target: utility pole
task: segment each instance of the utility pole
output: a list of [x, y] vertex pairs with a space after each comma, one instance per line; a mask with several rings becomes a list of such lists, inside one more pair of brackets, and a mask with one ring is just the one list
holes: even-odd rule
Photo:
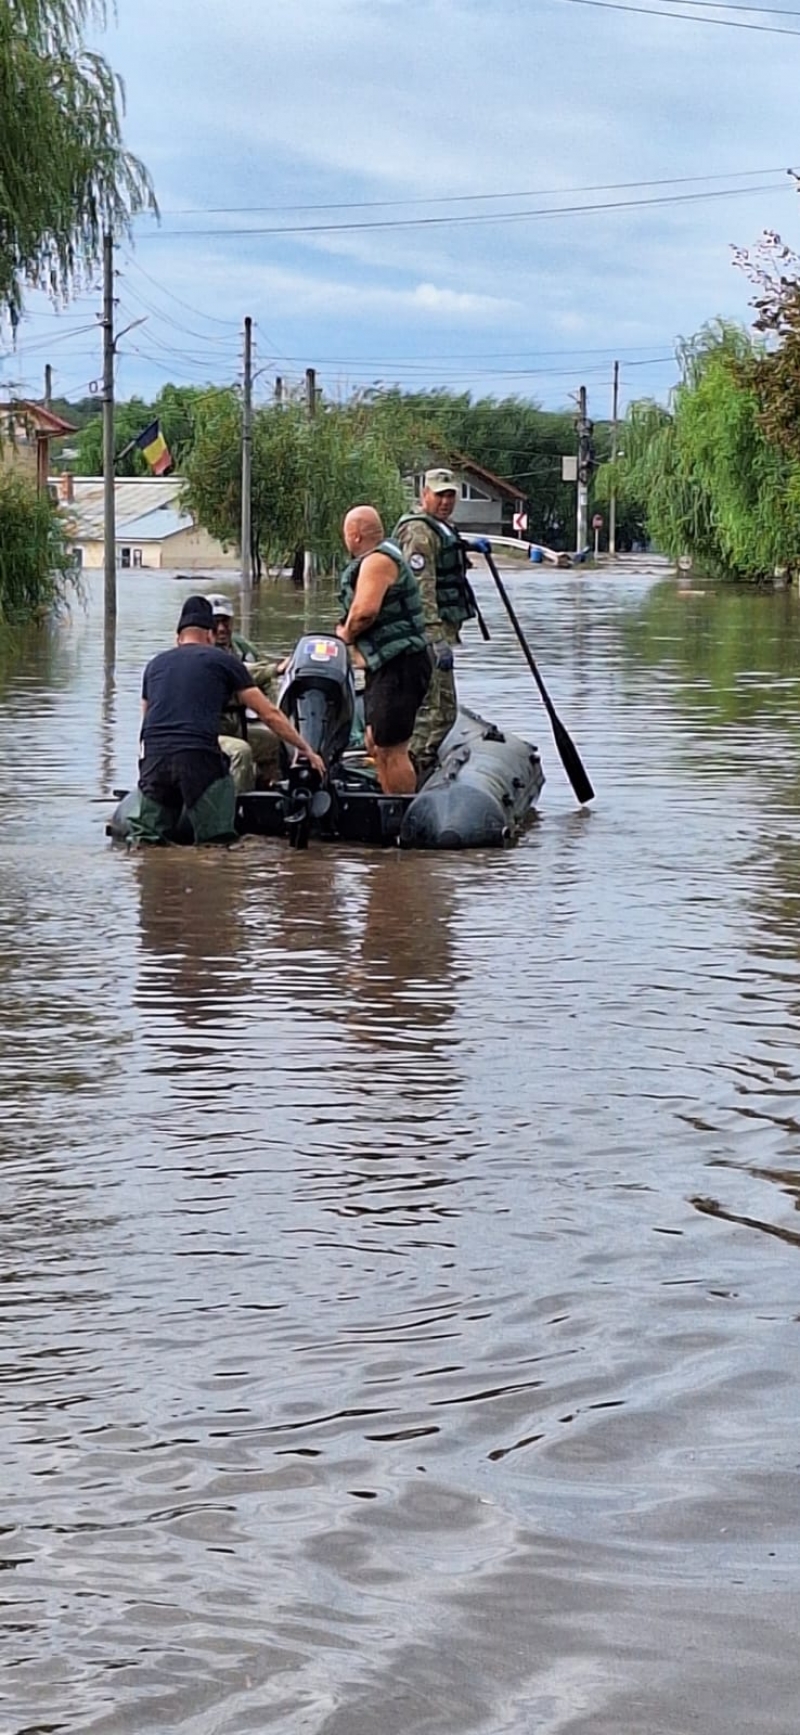
[[587, 417], [587, 394], [585, 386], [581, 386], [578, 395], [579, 414], [575, 425], [578, 438], [577, 492], [576, 529], [576, 553], [588, 546], [588, 488], [591, 472], [592, 456], [591, 437], [593, 430], [593, 424]]
[[281, 406], [283, 402], [283, 380], [281, 376], [276, 376], [274, 392], [274, 401], [277, 406]]
[[49, 363], [45, 365], [44, 380], [44, 407], [49, 410], [51, 406], [52, 396], [52, 368]]
[[241, 558], [242, 586], [247, 593], [252, 585], [252, 318], [248, 316], [244, 322], [244, 364], [242, 442]]
[[[619, 369], [619, 362], [615, 360], [613, 370], [611, 457], [612, 467], [616, 465], [618, 436]], [[616, 480], [612, 478], [609, 506], [608, 552], [611, 557], [616, 556]]]
[[[311, 588], [314, 575], [314, 558], [310, 545], [310, 536], [312, 513], [312, 500], [309, 486], [306, 498], [306, 544], [303, 571], [304, 589]], [[317, 405], [316, 373], [314, 367], [308, 367], [305, 374], [306, 386], [306, 400], [308, 417], [312, 422], [315, 417]]]
[[104, 509], [104, 605], [106, 625], [114, 625], [117, 616], [114, 444], [114, 352], [113, 237], [109, 231], [103, 234], [103, 377], [102, 400], [103, 435]]

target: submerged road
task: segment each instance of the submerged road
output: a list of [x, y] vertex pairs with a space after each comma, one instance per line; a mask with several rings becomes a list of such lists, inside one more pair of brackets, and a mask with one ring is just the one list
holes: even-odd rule
[[[104, 655], [98, 591], [71, 620], [0, 657], [0, 1221], [3, 1735], [250, 1735], [531, 1735], [793, 1735], [798, 1726], [800, 1153], [800, 623], [797, 596], [682, 591], [663, 568], [509, 573], [507, 581], [547, 683], [598, 792], [591, 811], [577, 810], [531, 680], [487, 578], [479, 588], [493, 643], [471, 634], [458, 664], [462, 698], [540, 744], [548, 777], [537, 822], [508, 854], [404, 855], [248, 841], [232, 853], [177, 851], [129, 856], [105, 843], [103, 793], [134, 777], [140, 667], [171, 635], [186, 586], [160, 574], [123, 574], [114, 661]], [[277, 649], [332, 617], [324, 604], [279, 586], [257, 600], [250, 635]]]

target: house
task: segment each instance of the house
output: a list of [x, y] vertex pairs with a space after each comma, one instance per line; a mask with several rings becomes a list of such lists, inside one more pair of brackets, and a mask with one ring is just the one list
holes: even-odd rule
[[50, 442], [75, 432], [75, 427], [40, 404], [25, 400], [16, 400], [0, 406], [0, 467], [10, 467], [26, 475], [42, 493], [47, 489], [50, 467]]
[[[452, 520], [463, 533], [471, 535], [512, 535], [514, 515], [525, 511], [527, 502], [515, 485], [499, 477], [465, 456], [459, 456], [451, 466], [460, 490]], [[413, 477], [414, 495], [418, 498], [423, 476], [422, 471]]]
[[[191, 571], [220, 570], [240, 570], [239, 552], [227, 549], [197, 524], [181, 501], [183, 478], [146, 478], [119, 479], [115, 483], [115, 507], [117, 563], [120, 567]], [[80, 566], [90, 570], [104, 567], [104, 479], [79, 477], [66, 473], [52, 480]]]

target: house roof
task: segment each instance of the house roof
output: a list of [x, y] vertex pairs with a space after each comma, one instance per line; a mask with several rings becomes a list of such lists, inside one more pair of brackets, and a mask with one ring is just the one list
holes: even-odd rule
[[181, 531], [193, 528], [194, 520], [190, 514], [180, 512], [168, 506], [161, 506], [133, 520], [127, 521], [123, 527], [117, 526], [116, 533], [116, 541], [161, 541]]
[[[183, 483], [182, 479], [135, 478], [115, 481], [115, 515], [117, 540], [126, 540], [134, 533], [139, 540], [161, 540], [178, 530], [191, 527], [193, 520], [179, 509], [179, 499]], [[76, 540], [102, 541], [104, 516], [104, 484], [102, 478], [74, 477], [72, 483], [73, 497], [70, 502], [63, 501], [62, 506]]]
[[454, 461], [456, 467], [477, 476], [507, 497], [516, 500], [523, 497], [522, 492], [518, 486], [496, 475], [464, 454], [457, 454]]
[[53, 413], [42, 405], [29, 400], [12, 400], [0, 406], [0, 411], [10, 414], [29, 423], [36, 434], [42, 434], [55, 438], [77, 432], [76, 426]]

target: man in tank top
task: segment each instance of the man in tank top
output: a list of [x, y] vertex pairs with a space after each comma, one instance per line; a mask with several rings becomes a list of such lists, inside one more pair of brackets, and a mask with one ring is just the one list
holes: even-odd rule
[[344, 540], [351, 559], [340, 579], [341, 620], [335, 632], [353, 651], [355, 661], [364, 668], [366, 681], [364, 701], [367, 746], [374, 755], [380, 786], [386, 794], [414, 794], [417, 775], [407, 752], [416, 717], [431, 681], [432, 667], [418, 585], [397, 544], [385, 538], [380, 515], [370, 506], [357, 506], [346, 515], [343, 527]]

